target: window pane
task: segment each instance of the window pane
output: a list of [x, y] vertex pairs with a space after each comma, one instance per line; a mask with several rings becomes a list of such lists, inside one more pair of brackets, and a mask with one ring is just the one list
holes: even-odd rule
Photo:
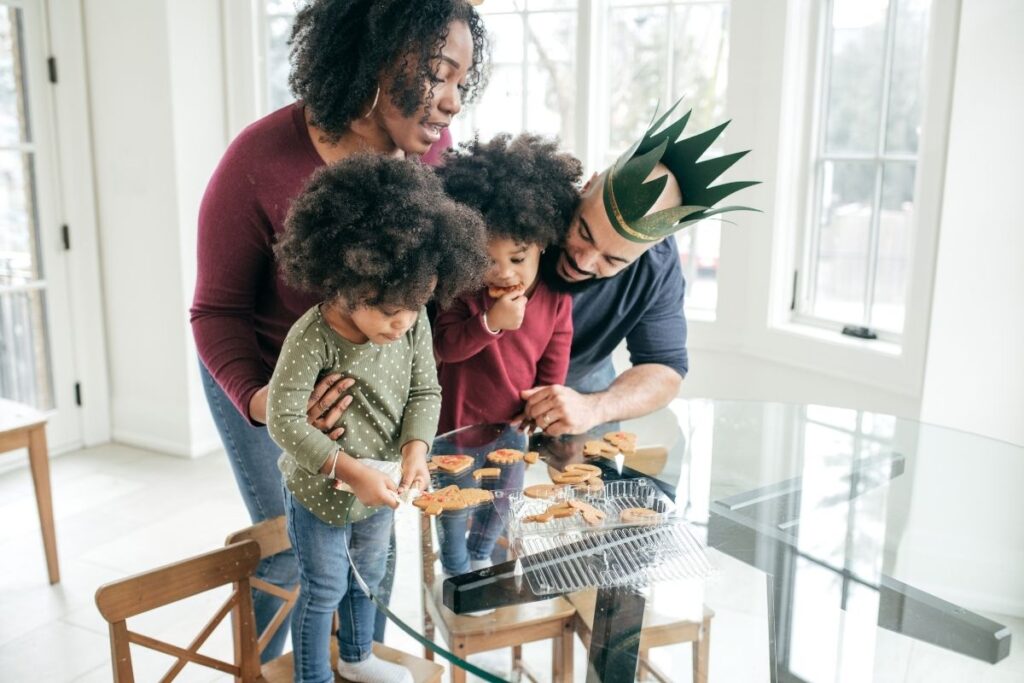
[[609, 29], [609, 71], [606, 75], [610, 103], [608, 154], [610, 163], [620, 153], [632, 144], [650, 122], [655, 106], [664, 99], [667, 61], [667, 8], [645, 8], [641, 9], [615, 9], [610, 12]]
[[481, 138], [485, 140], [500, 132], [517, 132], [523, 130], [522, 113], [522, 67], [518, 64], [513, 65], [495, 65], [492, 69], [490, 80], [485, 93], [472, 107], [463, 110], [453, 121], [451, 126], [454, 143], [471, 139], [475, 131], [479, 131]]
[[559, 137], [564, 148], [575, 153], [573, 127], [575, 120], [576, 72], [575, 67], [576, 13], [553, 12], [530, 16], [527, 21], [527, 56], [529, 64], [527, 75], [527, 117], [525, 128], [533, 132]]
[[0, 7], [0, 144], [9, 145], [28, 141], [30, 137], [24, 94], [26, 85], [21, 55], [20, 34], [21, 10]]
[[17, 285], [30, 283], [42, 277], [37, 239], [33, 190], [33, 155], [10, 150], [0, 151], [0, 285]]
[[[527, 0], [527, 9], [532, 11], [536, 10], [555, 9], [576, 9], [577, 5], [577, 0]], [[496, 2], [495, 4], [501, 4]]]
[[689, 310], [715, 311], [717, 304], [717, 274], [720, 251], [720, 223], [707, 221], [684, 229], [675, 234], [686, 285], [685, 300], [685, 307]]
[[502, 15], [487, 16], [485, 26], [490, 40], [492, 64], [520, 64], [523, 60], [523, 21], [520, 14], [500, 14]]
[[0, 294], [0, 396], [34, 406], [42, 411], [54, 408], [46, 332], [44, 295], [42, 289]]
[[831, 41], [831, 62], [827, 108], [826, 149], [831, 152], [875, 153], [878, 147], [882, 81], [887, 4], [886, 0], [834, 0]]
[[920, 109], [925, 51], [927, 36], [929, 0], [898, 0], [896, 13], [890, 90], [887, 116], [886, 151], [893, 153], [917, 153], [920, 128]]
[[894, 332], [901, 332], [903, 328], [906, 293], [910, 272], [912, 247], [912, 224], [914, 201], [915, 165], [911, 163], [889, 162], [884, 165], [883, 173], [877, 268], [871, 318], [871, 326]]
[[288, 83], [289, 69], [289, 49], [287, 43], [291, 33], [291, 29], [294, 17], [285, 15], [269, 18], [267, 30], [267, 54], [266, 58], [267, 76], [267, 100], [268, 106], [271, 111], [281, 108], [293, 101]]
[[689, 131], [702, 131], [721, 123], [726, 117], [725, 113], [728, 67], [728, 35], [729, 7], [727, 3], [716, 4], [678, 5], [674, 8], [673, 63], [673, 97], [684, 97], [682, 106], [694, 109], [688, 126]]
[[864, 319], [864, 300], [866, 288], [866, 275], [875, 178], [874, 164], [862, 162], [842, 162], [824, 161], [821, 168], [821, 190], [816, 277], [813, 315], [845, 323], [861, 323]]

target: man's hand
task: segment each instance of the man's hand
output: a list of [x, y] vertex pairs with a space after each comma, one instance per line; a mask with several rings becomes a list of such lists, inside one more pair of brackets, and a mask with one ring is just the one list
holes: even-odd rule
[[406, 443], [402, 449], [402, 478], [397, 493], [402, 494], [411, 488], [415, 488], [421, 491], [425, 490], [429, 487], [430, 475], [427, 465], [426, 456], [428, 445], [419, 440]]
[[524, 319], [526, 306], [528, 299], [520, 292], [510, 292], [499, 297], [487, 312], [487, 322], [490, 329], [495, 332], [502, 330], [514, 330], [520, 328]]
[[343, 377], [339, 374], [330, 374], [318, 381], [307, 402], [307, 422], [322, 432], [326, 434], [333, 440], [338, 440], [345, 430], [337, 425], [342, 415], [349, 406], [353, 400], [351, 395], [341, 396], [345, 392], [355, 385], [354, 379]]
[[582, 394], [562, 385], [550, 385], [521, 391], [521, 396], [526, 402], [523, 413], [523, 419], [531, 421], [552, 437], [567, 434], [582, 434], [605, 420], [601, 417], [599, 394]]

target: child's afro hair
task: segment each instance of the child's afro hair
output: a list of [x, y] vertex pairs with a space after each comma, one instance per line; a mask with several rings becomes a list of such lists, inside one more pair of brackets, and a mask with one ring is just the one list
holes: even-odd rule
[[485, 229], [478, 213], [447, 198], [434, 172], [419, 162], [361, 153], [317, 171], [289, 209], [284, 233], [274, 249], [285, 280], [297, 288], [317, 294], [324, 301], [344, 300], [351, 306], [394, 306], [416, 311], [433, 296], [440, 306], [448, 306], [457, 296], [478, 286], [488, 265]]
[[428, 107], [431, 94], [425, 86], [433, 81], [435, 64], [447, 39], [450, 23], [457, 21], [466, 22], [472, 35], [473, 55], [464, 90], [463, 102], [473, 101], [485, 85], [486, 33], [478, 12], [465, 0], [311, 0], [297, 12], [289, 42], [291, 49], [290, 87], [295, 97], [305, 103], [313, 124], [320, 129], [328, 140], [335, 141], [373, 100], [381, 80], [389, 82], [391, 102], [407, 117]]
[[542, 247], [561, 242], [579, 200], [579, 183], [582, 172], [582, 164], [571, 155], [558, 150], [557, 141], [526, 133], [514, 137], [504, 132], [486, 143], [475, 139], [446, 154], [443, 166], [437, 170], [450, 197], [479, 211], [483, 216], [489, 236], [509, 238], [518, 242], [536, 244]]

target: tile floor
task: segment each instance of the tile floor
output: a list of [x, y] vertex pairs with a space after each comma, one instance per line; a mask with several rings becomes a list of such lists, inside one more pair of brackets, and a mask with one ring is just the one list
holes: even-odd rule
[[[105, 582], [222, 546], [225, 535], [249, 524], [224, 455], [215, 454], [196, 460], [186, 460], [119, 445], [107, 445], [62, 455], [51, 462], [62, 581], [58, 586], [48, 586], [31, 483], [27, 468], [0, 474], [0, 663], [0, 683], [96, 681], [111, 681], [107, 629], [92, 600], [97, 587]], [[711, 681], [754, 683], [768, 680], [763, 578], [754, 570], [717, 553], [712, 559], [721, 571], [719, 580], [709, 582], [703, 599], [715, 609], [710, 665]], [[934, 647], [889, 634], [878, 636], [869, 677], [880, 681], [987, 681], [994, 683], [1024, 681], [1023, 619], [1003, 619], [1015, 633], [1013, 655], [996, 666], [982, 665]], [[217, 607], [227, 591], [214, 591], [137, 618], [135, 629], [177, 643], [186, 643]], [[411, 510], [397, 518], [402, 576], [417, 576], [418, 517]], [[421, 623], [417, 586], [408, 582], [397, 585], [392, 607], [413, 626]], [[690, 681], [689, 647], [673, 647], [657, 653], [656, 661], [678, 681]], [[134, 654], [138, 681], [157, 681], [169, 664], [167, 657], [141, 649]], [[509, 655], [506, 651], [474, 656], [474, 662], [500, 675], [507, 674]], [[526, 656], [537, 672], [550, 672], [550, 648], [545, 644], [527, 645]], [[230, 657], [230, 633], [222, 627], [201, 651], [213, 655]], [[419, 645], [393, 625], [388, 630], [387, 644], [419, 654]], [[189, 665], [177, 681], [225, 681], [223, 676]], [[575, 680], [585, 680], [585, 652], [577, 641]], [[855, 679], [832, 675], [821, 680], [835, 681]]]

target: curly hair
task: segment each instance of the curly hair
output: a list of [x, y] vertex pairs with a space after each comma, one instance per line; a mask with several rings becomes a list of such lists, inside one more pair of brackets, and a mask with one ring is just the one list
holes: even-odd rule
[[482, 213], [489, 236], [510, 238], [518, 242], [539, 244], [542, 248], [562, 241], [580, 197], [579, 184], [582, 172], [581, 162], [569, 154], [558, 151], [557, 141], [526, 133], [513, 137], [503, 133], [486, 142], [475, 139], [446, 154], [443, 166], [437, 169], [449, 197]]
[[290, 207], [283, 234], [274, 248], [279, 266], [288, 284], [317, 295], [324, 301], [344, 300], [351, 306], [394, 306], [415, 311], [433, 296], [440, 306], [447, 306], [460, 294], [479, 286], [488, 263], [485, 248], [485, 230], [479, 214], [445, 196], [441, 184], [431, 169], [413, 161], [361, 153], [318, 170]]
[[486, 33], [479, 15], [465, 0], [312, 0], [297, 13], [289, 41], [291, 56], [290, 88], [295, 97], [304, 101], [310, 114], [312, 124], [323, 132], [327, 140], [335, 142], [353, 120], [362, 115], [361, 108], [373, 98], [382, 79], [390, 83], [390, 99], [404, 116], [411, 116], [418, 110], [428, 111], [433, 94], [424, 85], [435, 82], [434, 65], [446, 42], [450, 23], [461, 20], [469, 26], [473, 43], [473, 62], [468, 72], [463, 98], [467, 102], [474, 100], [485, 85]]

